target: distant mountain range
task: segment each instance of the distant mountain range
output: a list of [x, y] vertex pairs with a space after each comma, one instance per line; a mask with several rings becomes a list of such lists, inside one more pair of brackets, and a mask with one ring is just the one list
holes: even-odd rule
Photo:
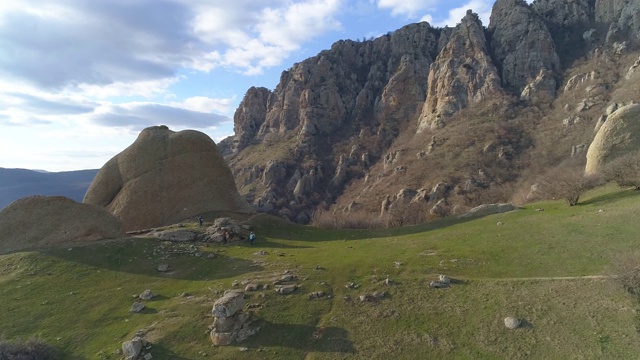
[[0, 208], [3, 208], [16, 200], [27, 196], [36, 195], [61, 195], [72, 199], [81, 202], [88, 188], [99, 169], [59, 172], [43, 172], [38, 170], [14, 169], [0, 168]]

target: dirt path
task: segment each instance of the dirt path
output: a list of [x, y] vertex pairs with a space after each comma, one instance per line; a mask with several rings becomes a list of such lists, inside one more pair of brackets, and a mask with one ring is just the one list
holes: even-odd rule
[[557, 277], [532, 277], [510, 278], [489, 278], [465, 279], [471, 281], [526, 281], [549, 280], [578, 280], [601, 279], [610, 279], [616, 277], [613, 275], [590, 275], [588, 276], [579, 276]]

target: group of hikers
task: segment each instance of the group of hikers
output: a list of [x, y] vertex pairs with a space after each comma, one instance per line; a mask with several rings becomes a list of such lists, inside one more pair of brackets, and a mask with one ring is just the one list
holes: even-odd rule
[[[254, 232], [252, 231], [251, 231], [248, 238], [250, 245], [253, 245], [256, 239], [256, 236]], [[223, 242], [226, 243], [228, 239], [229, 235], [228, 230], [225, 229], [223, 235]], [[203, 225], [204, 220], [202, 216], [198, 216], [197, 220], [198, 220], [200, 226], [204, 226]]]

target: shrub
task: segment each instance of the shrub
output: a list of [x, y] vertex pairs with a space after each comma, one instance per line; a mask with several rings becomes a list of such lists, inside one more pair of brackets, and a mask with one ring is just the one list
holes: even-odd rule
[[613, 181], [621, 187], [626, 187], [633, 186], [636, 190], [640, 190], [640, 151], [631, 153], [614, 160], [605, 167], [603, 171], [605, 179], [609, 181]]
[[5, 360], [51, 360], [60, 358], [56, 349], [39, 338], [30, 338], [26, 340], [16, 340], [12, 342], [5, 340], [0, 340], [0, 359]]
[[626, 254], [620, 255], [615, 259], [613, 264], [614, 278], [617, 283], [622, 286], [624, 290], [638, 300], [640, 300], [640, 257], [638, 253]]
[[565, 199], [570, 207], [577, 205], [580, 197], [583, 193], [601, 184], [601, 177], [597, 175], [584, 175], [584, 168], [577, 162], [570, 161], [563, 164], [549, 171], [544, 177], [542, 181], [543, 192], [547, 197]]
[[374, 229], [386, 227], [386, 221], [375, 214], [363, 211], [354, 211], [348, 212], [321, 210], [316, 210], [313, 214], [311, 221], [311, 225], [321, 228], [328, 229]]

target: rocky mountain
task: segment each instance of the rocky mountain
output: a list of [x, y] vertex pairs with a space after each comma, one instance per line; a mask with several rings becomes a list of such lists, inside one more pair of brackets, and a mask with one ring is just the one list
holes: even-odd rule
[[104, 207], [121, 220], [126, 231], [145, 229], [174, 223], [212, 211], [224, 211], [244, 213], [250, 213], [254, 211], [238, 193], [229, 168], [220, 154], [215, 143], [206, 134], [192, 130], [176, 132], [170, 130], [165, 126], [157, 126], [144, 129], [133, 144], [115, 156], [102, 167], [91, 184], [84, 198], [84, 203]]
[[85, 193], [98, 170], [87, 170], [60, 172], [45, 172], [23, 169], [14, 169], [0, 168], [0, 209], [21, 198], [34, 195], [46, 195], [51, 196], [55, 195], [64, 196], [80, 202], [83, 198]]
[[640, 2], [628, 0], [535, 0], [531, 5], [522, 0], [496, 0], [487, 26], [470, 10], [455, 28], [432, 28], [427, 22], [412, 24], [370, 41], [339, 40], [328, 49], [285, 70], [276, 89], [249, 88], [234, 117], [235, 135], [218, 144], [229, 164], [240, 191], [256, 208], [306, 224], [318, 210], [379, 215], [408, 209], [425, 216], [443, 216], [459, 212], [484, 202], [505, 201], [547, 169], [573, 156], [583, 158], [610, 104], [623, 105], [640, 100], [635, 80], [640, 36]]

